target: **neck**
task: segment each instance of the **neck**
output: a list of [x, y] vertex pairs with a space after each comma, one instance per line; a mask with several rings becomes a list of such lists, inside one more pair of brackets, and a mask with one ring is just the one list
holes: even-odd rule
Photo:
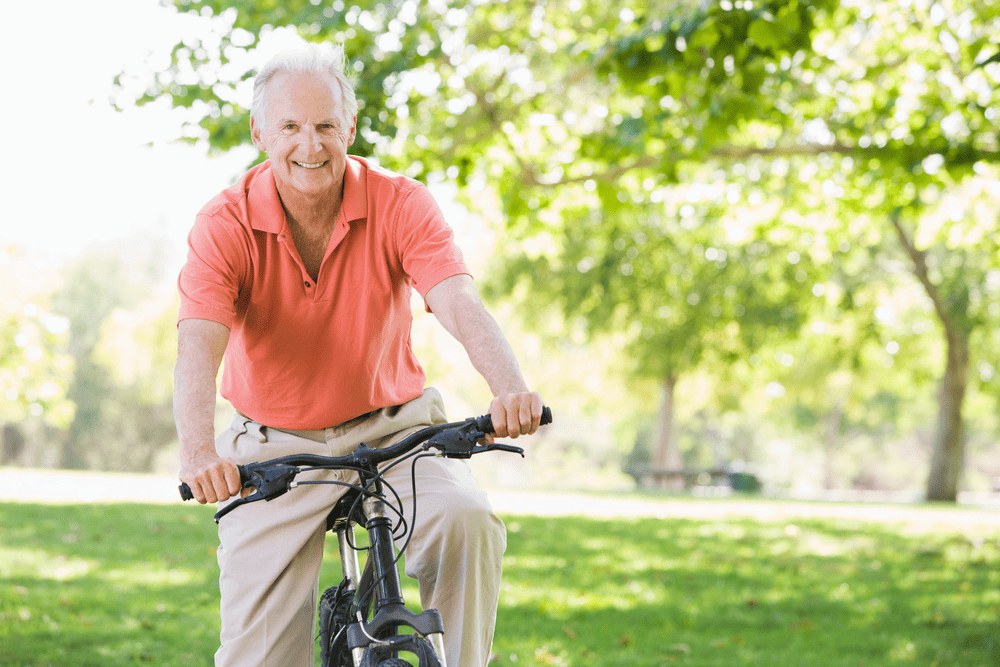
[[307, 195], [294, 191], [287, 191], [280, 183], [276, 183], [280, 200], [290, 224], [304, 229], [317, 231], [327, 229], [334, 225], [340, 212], [343, 198], [343, 179], [340, 184], [331, 190], [319, 195]]

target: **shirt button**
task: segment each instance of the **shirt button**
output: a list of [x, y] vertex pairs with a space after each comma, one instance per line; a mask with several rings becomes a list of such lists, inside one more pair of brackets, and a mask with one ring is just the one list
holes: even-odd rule
[[308, 288], [309, 287], [311, 287], [311, 283], [307, 281], [303, 284]]

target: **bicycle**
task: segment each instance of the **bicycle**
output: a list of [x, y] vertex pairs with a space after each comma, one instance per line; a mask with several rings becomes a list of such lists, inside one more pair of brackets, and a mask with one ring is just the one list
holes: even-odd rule
[[[493, 431], [492, 418], [488, 415], [423, 428], [386, 449], [372, 449], [363, 443], [347, 456], [294, 455], [239, 466], [242, 488], [255, 490], [249, 495], [235, 500], [215, 513], [216, 524], [228, 513], [247, 503], [276, 498], [303, 484], [333, 484], [348, 487], [327, 516], [326, 530], [336, 533], [343, 576], [339, 585], [327, 588], [320, 598], [318, 613], [322, 667], [411, 667], [399, 654], [415, 655], [420, 667], [446, 667], [441, 615], [433, 608], [416, 615], [404, 606], [397, 564], [415, 527], [406, 523], [398, 494], [381, 478], [387, 470], [410, 460], [413, 467], [420, 458], [435, 456], [463, 459], [489, 451], [502, 451], [524, 455], [523, 448], [499, 442], [481, 443]], [[295, 481], [300, 472], [335, 469], [352, 470], [358, 474], [358, 484], [335, 481]], [[355, 525], [365, 525], [370, 546], [362, 548], [354, 542]], [[178, 487], [184, 501], [194, 498], [186, 483]], [[551, 410], [544, 407], [541, 424], [551, 423]], [[358, 560], [358, 551], [368, 551], [363, 571]], [[403, 545], [397, 550], [393, 536], [398, 533]], [[416, 517], [416, 495], [414, 491], [412, 516]], [[395, 504], [386, 494], [386, 488], [395, 498]], [[398, 517], [394, 526], [390, 511]], [[379, 470], [380, 464], [390, 463]]]

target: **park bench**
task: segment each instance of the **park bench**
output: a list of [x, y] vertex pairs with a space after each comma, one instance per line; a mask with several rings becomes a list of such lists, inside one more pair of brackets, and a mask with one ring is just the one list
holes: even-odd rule
[[759, 493], [763, 485], [758, 476], [751, 472], [720, 467], [705, 469], [671, 469], [648, 466], [635, 466], [624, 471], [635, 480], [637, 487], [649, 489], [664, 488], [679, 488], [690, 489], [697, 486], [720, 486], [725, 485], [737, 492], [752, 493]]

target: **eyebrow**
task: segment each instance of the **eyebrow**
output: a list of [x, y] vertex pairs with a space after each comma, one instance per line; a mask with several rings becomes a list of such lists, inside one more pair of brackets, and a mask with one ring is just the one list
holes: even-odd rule
[[[316, 125], [323, 124], [330, 124], [338, 126], [342, 125], [340, 121], [334, 117], [329, 117], [324, 119], [317, 121]], [[290, 123], [297, 124], [301, 124], [299, 120], [289, 117], [279, 119], [278, 123], [282, 126]]]

